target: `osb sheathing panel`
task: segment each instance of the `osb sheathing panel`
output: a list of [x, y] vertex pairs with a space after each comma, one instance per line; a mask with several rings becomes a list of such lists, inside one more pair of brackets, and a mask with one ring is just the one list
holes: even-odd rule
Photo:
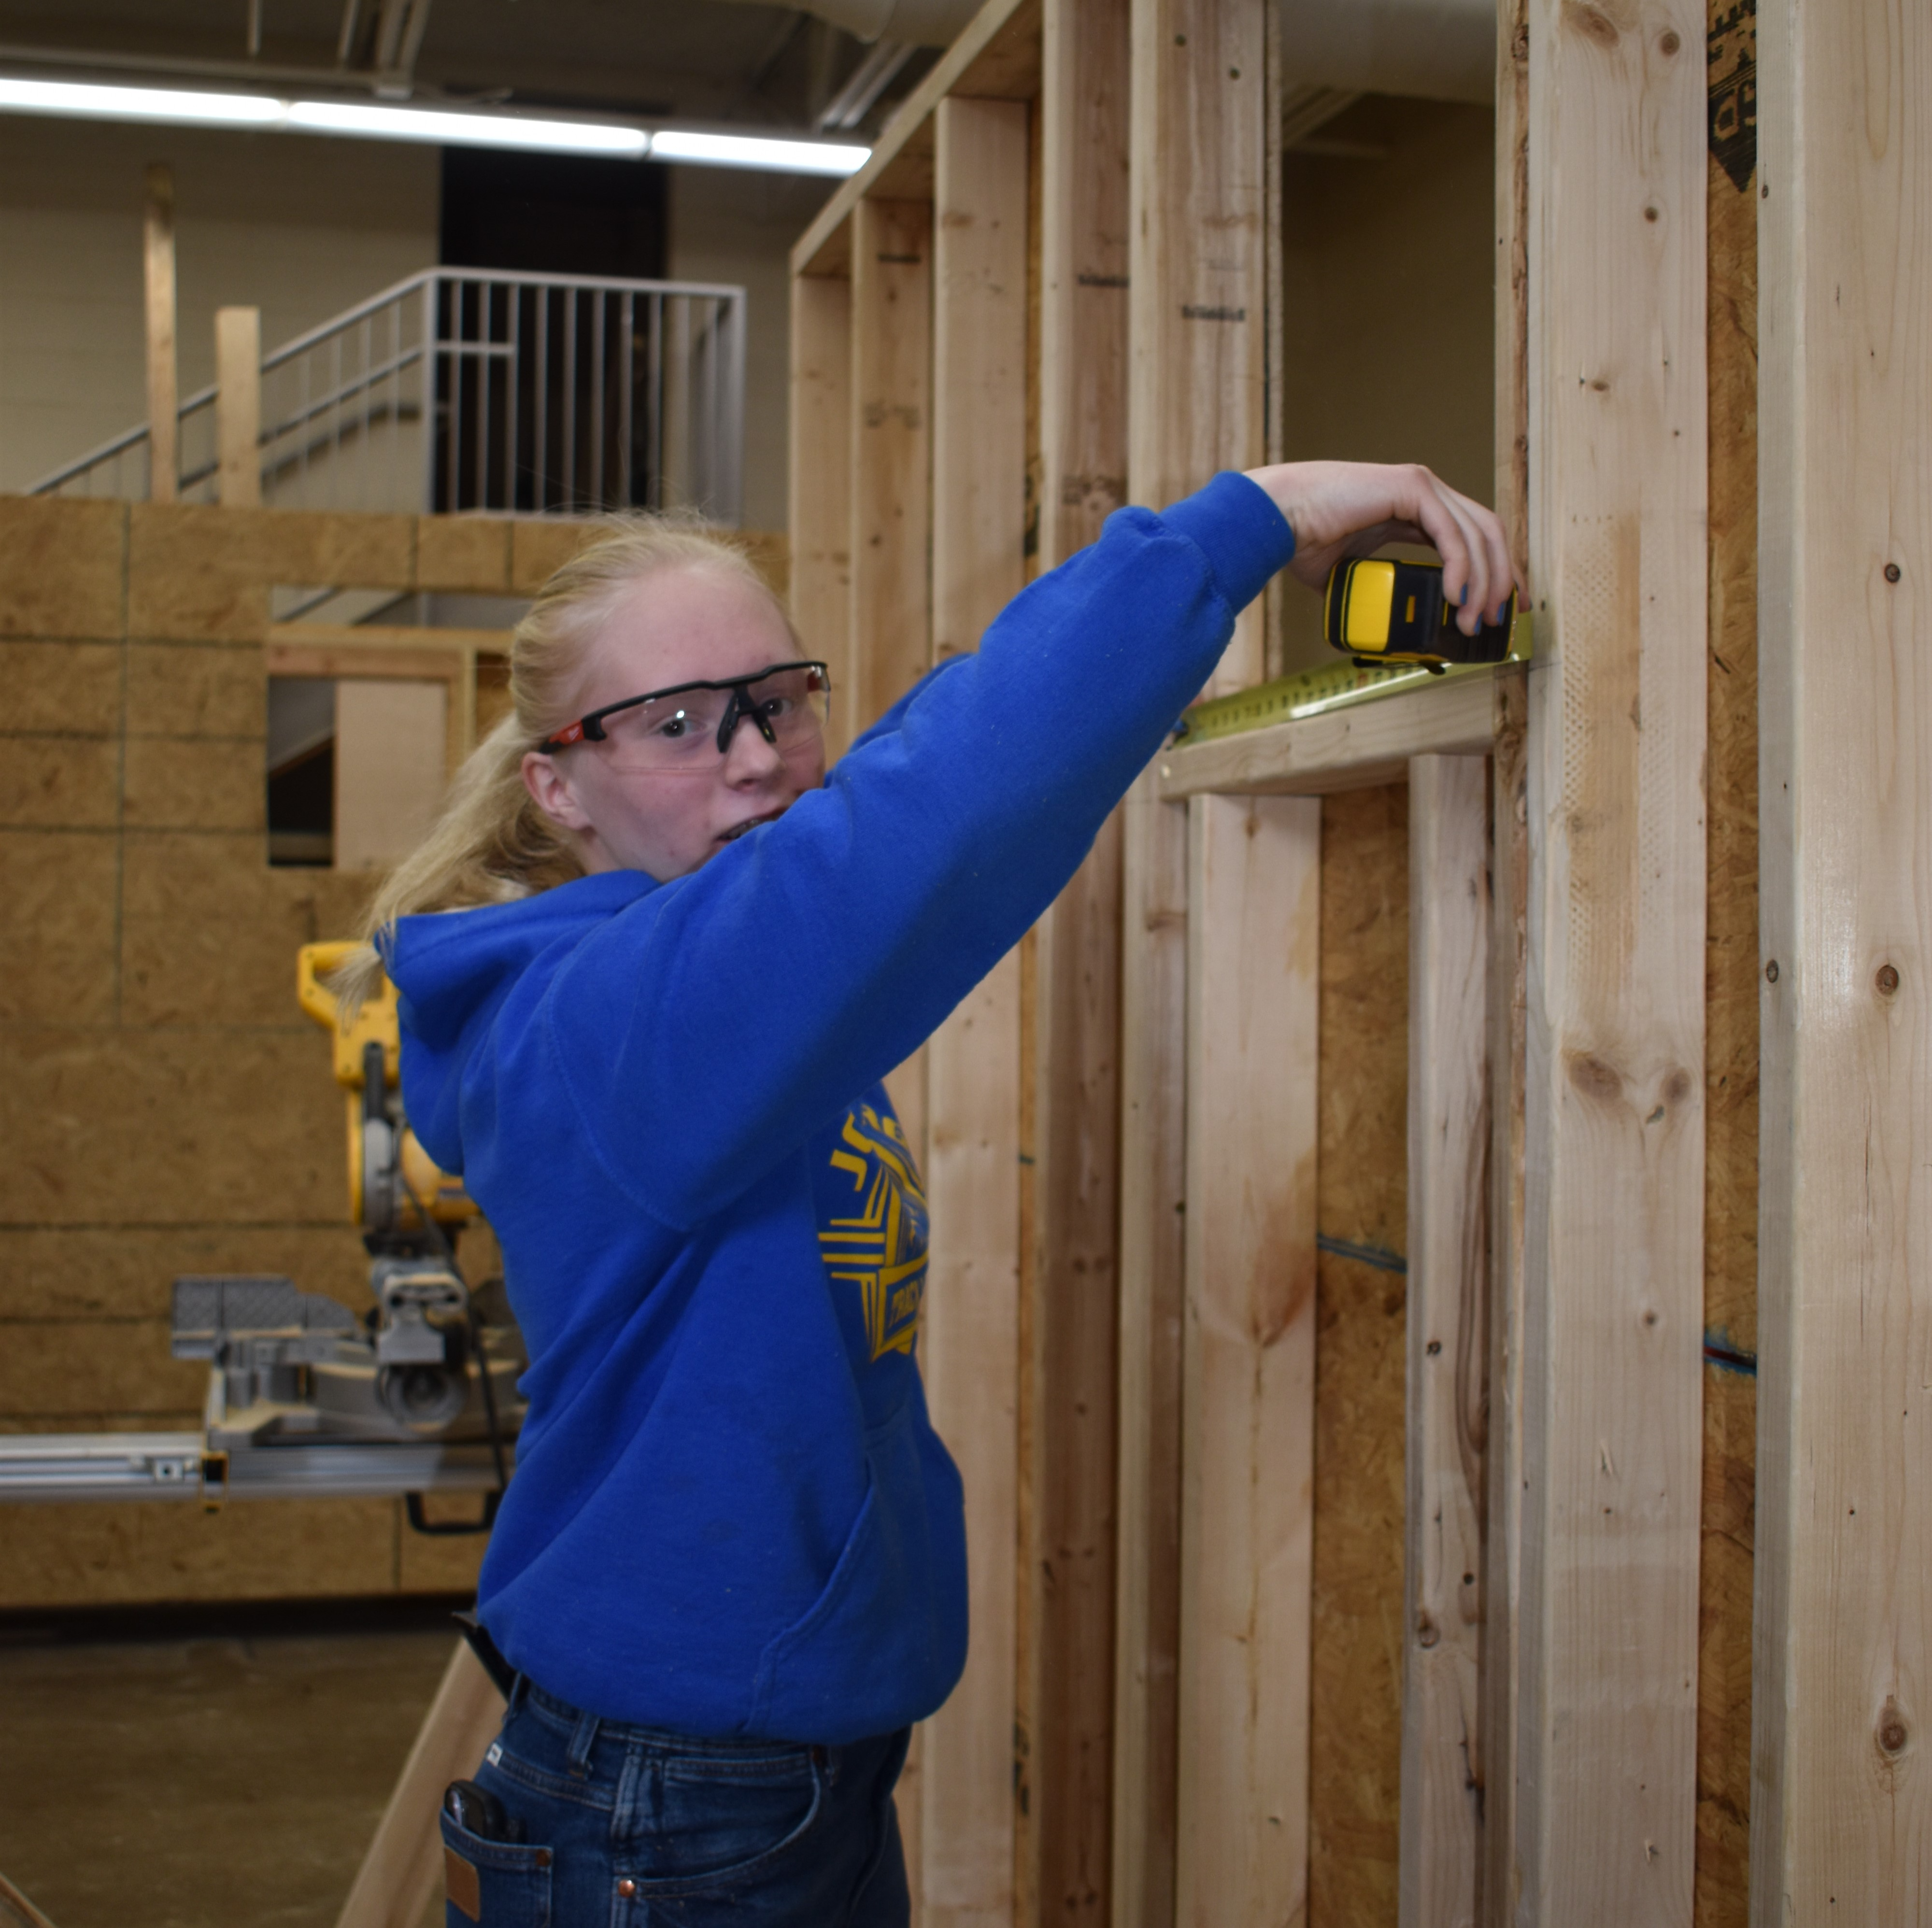
[[1321, 916], [1318, 1230], [1323, 1237], [1370, 1250], [1378, 1262], [1318, 1254], [1309, 1920], [1312, 1928], [1384, 1928], [1396, 1918], [1399, 1836], [1406, 1375], [1406, 1126], [1408, 864], [1406, 785], [1331, 796], [1324, 800]]
[[112, 1021], [116, 996], [116, 879], [121, 858], [120, 839], [110, 831], [51, 833], [0, 829], [0, 1024], [94, 1024]]
[[404, 589], [415, 586], [416, 517], [221, 508], [201, 505], [136, 504], [129, 511], [127, 634], [142, 640], [262, 641], [268, 619], [268, 591], [275, 585], [340, 585]]
[[[358, 1309], [367, 1303], [365, 1261], [346, 1215], [341, 1105], [322, 1039], [292, 1002], [296, 946], [352, 930], [373, 877], [268, 867], [261, 831], [266, 679], [261, 648], [274, 585], [328, 583], [502, 592], [518, 541], [530, 583], [584, 541], [586, 526], [0, 499], [0, 1432], [194, 1425], [206, 1381], [200, 1370], [169, 1360], [166, 1327], [171, 1279], [182, 1271], [278, 1271]], [[472, 1584], [481, 1540], [424, 1542], [404, 1533], [395, 1505], [377, 1501], [232, 1505], [211, 1518], [190, 1504], [0, 1508], [0, 1606], [459, 1589]], [[754, 537], [752, 552], [782, 588], [783, 542]]]
[[116, 502], [43, 501], [22, 498], [0, 498], [0, 636], [50, 638], [118, 638], [123, 634], [127, 511]]
[[192, 1501], [0, 1506], [0, 1609], [45, 1608], [73, 1603], [363, 1596], [396, 1591], [463, 1591], [473, 1585], [479, 1541], [466, 1539], [434, 1555], [405, 1547], [400, 1503], [380, 1499], [233, 1502], [210, 1515]]
[[128, 649], [126, 661], [126, 715], [128, 735], [263, 739], [266, 730], [266, 678], [257, 649], [196, 644], [135, 643]]
[[[1742, 184], [1714, 156], [1708, 168], [1710, 587], [1708, 763], [1705, 1405], [1700, 1628], [1697, 1834], [1694, 1909], [1698, 1928], [1743, 1928], [1747, 1919], [1756, 1396], [1759, 1005], [1756, 617], [1756, 180], [1748, 145], [1729, 153]], [[1713, 0], [1709, 70], [1720, 109], [1713, 127], [1739, 132], [1749, 97], [1737, 83], [1754, 49], [1751, 15], [1730, 0]]]
[[[123, 1321], [89, 1321], [86, 1330], [86, 1370], [74, 1371], [76, 1328], [72, 1321], [10, 1321], [0, 1351], [0, 1408], [16, 1419], [56, 1431], [75, 1429], [77, 1414], [108, 1411], [147, 1425], [194, 1426], [206, 1391], [206, 1366], [170, 1358], [165, 1297], [160, 1298], [163, 1315]], [[150, 1293], [148, 1310], [153, 1313], [157, 1296]]]
[[[301, 944], [340, 936], [354, 929], [374, 883], [368, 874], [268, 867], [262, 860], [260, 834], [196, 835], [129, 835], [124, 841], [121, 951], [123, 1016], [129, 1023], [238, 1024], [288, 1027], [297, 1021], [293, 1003], [294, 954]], [[249, 749], [250, 765], [259, 772], [262, 751], [259, 743]], [[320, 1041], [304, 1024], [302, 1036]]]
[[417, 519], [416, 586], [425, 589], [505, 593], [509, 588], [512, 523], [502, 519], [455, 516], [424, 516]]
[[5, 738], [5, 755], [0, 758], [0, 826], [70, 829], [111, 828], [118, 822], [119, 745], [112, 739], [14, 736]]
[[[367, 1261], [358, 1237], [346, 1221], [346, 1194], [331, 1216], [340, 1223], [224, 1226], [0, 1228], [0, 1280], [4, 1280], [5, 1316], [8, 1321], [120, 1321], [153, 1318], [166, 1306], [166, 1283], [179, 1273], [202, 1272], [281, 1273], [298, 1280], [304, 1289], [323, 1292], [358, 1310], [368, 1305]], [[466, 1240], [463, 1255], [466, 1267], [472, 1262]]]
[[122, 703], [118, 671], [122, 652], [118, 643], [71, 643], [38, 640], [0, 643], [0, 685], [7, 693], [6, 726], [9, 730], [92, 736], [111, 736], [119, 730]]

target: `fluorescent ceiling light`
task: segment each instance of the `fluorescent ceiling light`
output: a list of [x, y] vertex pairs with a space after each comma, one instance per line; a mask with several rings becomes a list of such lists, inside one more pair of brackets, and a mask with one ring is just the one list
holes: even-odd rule
[[0, 77], [0, 111], [87, 119], [193, 125], [605, 156], [844, 176], [856, 171], [870, 155], [864, 145], [674, 129], [650, 131], [640, 127], [490, 112], [448, 111], [326, 100], [290, 100], [253, 95]]
[[296, 131], [396, 140], [592, 154], [622, 158], [643, 158], [652, 147], [652, 137], [640, 129], [614, 125], [325, 101], [296, 101], [286, 106], [286, 125]]
[[231, 94], [0, 78], [0, 111], [94, 119], [142, 121], [208, 126], [273, 127], [282, 121], [285, 103], [269, 97]]
[[654, 157], [665, 160], [847, 176], [864, 165], [871, 150], [863, 146], [706, 132], [665, 129], [652, 136], [651, 151]]

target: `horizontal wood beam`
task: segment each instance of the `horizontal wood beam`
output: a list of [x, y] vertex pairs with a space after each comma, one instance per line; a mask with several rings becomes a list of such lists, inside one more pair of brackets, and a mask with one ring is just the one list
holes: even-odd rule
[[310, 623], [296, 622], [271, 624], [266, 640], [270, 647], [348, 649], [371, 652], [386, 650], [472, 650], [484, 655], [508, 655], [513, 633], [510, 629], [421, 626]]
[[1352, 706], [1191, 745], [1183, 742], [1164, 754], [1158, 765], [1161, 796], [1172, 802], [1202, 794], [1315, 795], [1380, 786], [1404, 778], [1410, 758], [1418, 755], [1480, 754], [1488, 750], [1495, 730], [1496, 683], [1472, 678], [1400, 693]]

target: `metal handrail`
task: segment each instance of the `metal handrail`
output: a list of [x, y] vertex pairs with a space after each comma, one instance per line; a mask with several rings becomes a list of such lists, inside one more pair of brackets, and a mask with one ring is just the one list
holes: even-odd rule
[[[300, 373], [302, 398], [268, 414], [259, 434], [265, 483], [307, 487], [317, 474], [338, 488], [346, 457], [366, 483], [380, 455], [367, 436], [380, 424], [389, 428], [387, 481], [400, 481], [403, 425], [421, 424], [420, 502], [362, 502], [363, 506], [470, 507], [542, 514], [698, 497], [720, 520], [736, 520], [742, 493], [746, 291], [730, 285], [436, 267], [407, 277], [262, 355], [262, 374]], [[118, 461], [149, 440], [148, 424], [138, 424], [40, 478], [28, 493], [50, 495]], [[182, 437], [177, 490], [199, 487], [217, 472], [214, 460], [190, 458]], [[219, 391], [211, 385], [182, 400], [176, 417], [184, 425], [214, 406]], [[325, 355], [323, 393], [310, 396], [304, 357]], [[278, 445], [318, 422], [326, 425], [293, 451]], [[377, 327], [388, 328], [388, 354], [377, 359]]]

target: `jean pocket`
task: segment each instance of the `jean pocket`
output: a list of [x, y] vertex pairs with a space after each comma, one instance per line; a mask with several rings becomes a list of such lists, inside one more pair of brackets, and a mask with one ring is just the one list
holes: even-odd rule
[[666, 1756], [656, 1766], [650, 1820], [640, 1836], [628, 1843], [616, 1871], [631, 1883], [620, 1891], [661, 1898], [742, 1889], [772, 1872], [813, 1834], [825, 1806], [825, 1780], [822, 1756], [818, 1750], [799, 1747], [750, 1756]]
[[470, 1928], [486, 1921], [489, 1928], [548, 1928], [552, 1918], [552, 1849], [487, 1840], [469, 1833], [444, 1813], [440, 1817], [446, 1871], [446, 1928]]

